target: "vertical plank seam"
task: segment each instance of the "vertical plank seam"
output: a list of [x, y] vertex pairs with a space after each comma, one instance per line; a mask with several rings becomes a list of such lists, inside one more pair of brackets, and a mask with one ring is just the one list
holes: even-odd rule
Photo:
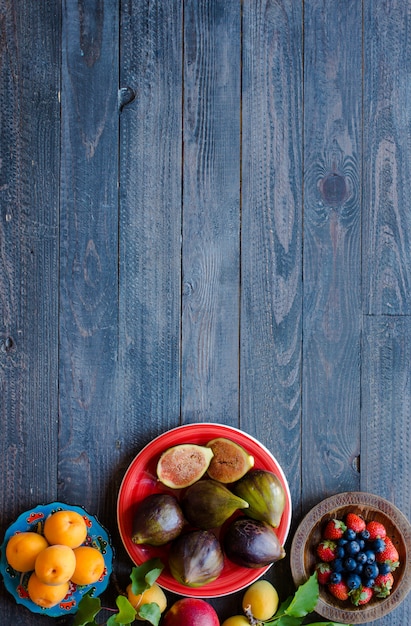
[[238, 283], [239, 287], [238, 292], [238, 427], [241, 428], [241, 376], [242, 354], [241, 348], [242, 344], [242, 309], [241, 305], [242, 301], [242, 217], [243, 195], [242, 179], [243, 167], [243, 88], [244, 54], [243, 40], [244, 26], [244, 21], [243, 0], [240, 0], [240, 86], [239, 123], [239, 222], [238, 226], [239, 248]]
[[[304, 250], [304, 219], [305, 213], [304, 209], [305, 195], [304, 191], [305, 189], [305, 1], [301, 0], [301, 69], [302, 75], [301, 98], [301, 107], [302, 111], [301, 122], [301, 162], [302, 166], [301, 187], [301, 272], [300, 278], [302, 287], [301, 294], [301, 317], [302, 321], [301, 325], [300, 368], [300, 442], [304, 442], [303, 433], [304, 399], [303, 388], [304, 352]], [[302, 447], [301, 445], [299, 470], [300, 474], [300, 505], [299, 516], [301, 517], [302, 513], [303, 491], [303, 460]]]
[[60, 226], [61, 222], [62, 192], [62, 165], [63, 135], [62, 120], [63, 116], [62, 107], [63, 77], [63, 27], [65, 3], [62, 3], [60, 14], [60, 40], [59, 63], [59, 131], [60, 135], [59, 148], [58, 183], [59, 187], [57, 200], [58, 204], [57, 213], [57, 226], [59, 234], [57, 238], [57, 301], [57, 401], [57, 414], [58, 426], [57, 431], [56, 454], [57, 459], [56, 468], [56, 488], [57, 500], [61, 500], [59, 492], [60, 487], [59, 478], [60, 454], [60, 437], [59, 437], [61, 417], [60, 403], [61, 375], [61, 365], [60, 361], [61, 353], [61, 292], [62, 288], [61, 275], [61, 230]]
[[181, 23], [182, 35], [181, 39], [182, 43], [181, 50], [181, 160], [180, 183], [180, 281], [180, 308], [179, 331], [179, 341], [180, 345], [179, 354], [179, 420], [180, 426], [183, 422], [182, 408], [183, 400], [183, 377], [182, 373], [183, 367], [183, 309], [184, 287], [183, 262], [183, 243], [184, 205], [184, 169], [185, 147], [185, 125], [184, 121], [185, 97], [185, 0], [183, 0], [181, 8]]

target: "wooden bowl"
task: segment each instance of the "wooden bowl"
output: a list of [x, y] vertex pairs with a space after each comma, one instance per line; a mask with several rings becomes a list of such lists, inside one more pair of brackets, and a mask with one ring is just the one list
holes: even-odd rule
[[309, 512], [301, 522], [294, 536], [290, 552], [290, 560], [293, 579], [296, 586], [305, 582], [314, 571], [318, 558], [315, 553], [316, 547], [320, 541], [325, 524], [332, 518], [341, 519], [350, 511], [360, 515], [367, 521], [375, 520], [383, 523], [387, 530], [387, 534], [392, 540], [398, 551], [401, 565], [393, 572], [394, 584], [390, 595], [383, 599], [373, 598], [368, 604], [357, 607], [348, 602], [340, 602], [329, 593], [324, 585], [320, 585], [320, 597], [315, 610], [320, 615], [330, 620], [348, 624], [360, 624], [370, 622], [386, 615], [399, 606], [411, 589], [411, 525], [401, 511], [390, 502], [376, 495], [363, 492], [347, 492], [335, 495], [322, 501]]

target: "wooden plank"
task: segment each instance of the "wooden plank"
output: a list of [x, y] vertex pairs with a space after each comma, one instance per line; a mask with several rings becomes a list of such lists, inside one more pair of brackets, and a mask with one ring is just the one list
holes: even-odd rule
[[411, 192], [411, 110], [409, 105], [411, 90], [411, 36], [411, 2], [407, 0], [393, 0], [388, 3], [381, 0], [364, 0], [364, 161], [367, 165], [364, 169], [363, 270], [364, 275], [363, 286], [364, 310], [370, 314], [409, 315], [411, 311], [411, 213], [409, 209], [409, 200]]
[[120, 364], [122, 392], [121, 409], [125, 433], [124, 464], [119, 470], [124, 471], [126, 465], [142, 446], [155, 436], [180, 423], [181, 246], [182, 106], [182, 3], [174, 0], [170, 2], [122, 2], [121, 27], [121, 88], [136, 98], [122, 110], [120, 134], [120, 235]]
[[60, 246], [60, 388], [59, 497], [66, 502], [83, 505], [114, 532], [115, 490], [111, 489], [112, 471], [121, 456], [124, 429], [116, 414], [116, 379], [118, 336], [118, 181], [118, 64], [119, 18], [116, 3], [97, 3], [90, 0], [68, 1], [63, 5], [62, 26], [62, 147]]
[[270, 1], [244, 3], [243, 26], [242, 184], [242, 261], [241, 332], [241, 423], [244, 428], [261, 439], [287, 468], [292, 491], [297, 502], [300, 494], [300, 473], [298, 444], [300, 427], [301, 297], [302, 155], [301, 150], [302, 110], [302, 23], [301, 6], [292, 2], [274, 2]]
[[240, 188], [240, 150], [241, 6], [238, 0], [188, 0], [184, 6], [184, 105], [183, 238], [182, 261], [183, 283], [182, 320], [182, 418], [184, 422], [209, 421], [238, 424], [239, 266]]
[[[0, 66], [0, 344], [0, 419], [1, 429], [0, 456], [2, 470], [0, 480], [0, 505], [2, 534], [19, 514], [37, 504], [55, 497], [57, 490], [57, 452], [54, 446], [57, 436], [58, 389], [57, 384], [58, 332], [57, 316], [58, 296], [58, 230], [59, 114], [59, 37], [60, 11], [58, 3], [40, 0], [36, 3], [0, 2], [1, 29], [0, 34], [1, 61]], [[1, 584], [0, 589], [0, 609], [2, 622], [6, 624], [33, 624], [30, 614], [25, 615]], [[37, 624], [44, 624], [46, 619], [39, 616]]]
[[[411, 406], [410, 356], [411, 352], [411, 318], [407, 316], [366, 316], [364, 320], [363, 341], [362, 414], [361, 485], [362, 490], [381, 495], [396, 505], [411, 520], [411, 487], [409, 477], [409, 469], [411, 465], [411, 435], [409, 425]], [[374, 622], [376, 626], [394, 626], [408, 623], [411, 612], [411, 596], [404, 603], [392, 613]]]
[[[241, 358], [241, 427], [255, 436], [271, 450], [286, 472], [295, 508], [294, 515], [298, 520], [301, 486], [300, 448], [301, 408], [300, 386], [301, 375], [302, 287], [301, 282], [302, 232], [302, 8], [299, 2], [266, 0], [256, 2], [248, 0], [243, 7], [242, 153]], [[284, 598], [291, 590], [288, 559], [275, 566], [269, 573]]]
[[323, 498], [339, 491], [359, 489], [357, 460], [360, 450], [360, 291], [361, 281], [360, 222], [362, 54], [361, 3], [354, 2], [341, 4], [338, 0], [308, 0], [304, 5], [304, 221], [304, 272], [303, 377], [302, 468], [303, 507], [307, 510]]

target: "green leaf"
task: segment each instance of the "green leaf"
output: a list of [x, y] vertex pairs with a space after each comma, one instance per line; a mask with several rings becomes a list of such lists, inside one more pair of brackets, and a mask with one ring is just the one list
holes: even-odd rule
[[161, 616], [161, 612], [160, 608], [158, 604], [154, 602], [150, 603], [147, 603], [141, 606], [141, 607], [138, 611], [138, 616], [149, 622], [154, 626], [158, 626]]
[[341, 623], [333, 622], [329, 622], [311, 622], [307, 623], [307, 626], [353, 626], [351, 625], [346, 625]]
[[92, 626], [96, 625], [95, 617], [101, 609], [101, 602], [99, 598], [91, 597], [89, 594], [85, 594], [81, 599], [78, 606], [78, 610], [76, 614], [74, 619], [73, 626]]
[[274, 617], [277, 615], [281, 616], [284, 612], [285, 613], [291, 603], [293, 599], [293, 596], [290, 596], [287, 598], [280, 604]]
[[319, 595], [319, 585], [316, 571], [306, 582], [299, 586], [290, 604], [285, 612], [289, 615], [296, 617], [302, 617], [313, 611], [318, 601]]
[[119, 610], [118, 614], [115, 617], [115, 623], [120, 624], [124, 626], [133, 622], [137, 613], [136, 611], [129, 601], [127, 597], [121, 595], [116, 598], [116, 603]]
[[289, 615], [282, 615], [279, 619], [274, 622], [275, 626], [300, 626], [302, 623], [302, 618], [296, 617]]
[[164, 566], [160, 559], [154, 558], [149, 560], [137, 567], [133, 567], [130, 577], [132, 584], [132, 592], [136, 595], [140, 594], [153, 585], [153, 584], [161, 573], [164, 568]]

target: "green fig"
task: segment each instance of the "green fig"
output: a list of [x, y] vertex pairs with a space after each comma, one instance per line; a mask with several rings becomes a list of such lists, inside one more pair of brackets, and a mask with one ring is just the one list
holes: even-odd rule
[[189, 487], [182, 498], [181, 504], [183, 512], [187, 521], [193, 526], [203, 529], [210, 529], [219, 527], [238, 509], [248, 508], [248, 503], [243, 499], [235, 495], [222, 484], [216, 481], [211, 480], [201, 480]]
[[251, 518], [266, 522], [274, 527], [278, 527], [285, 507], [285, 494], [284, 489], [278, 477], [272, 472], [260, 469], [250, 471], [233, 486], [233, 490], [236, 495], [244, 499], [249, 505], [247, 515]]
[[223, 554], [220, 543], [215, 535], [211, 531], [203, 530], [194, 530], [181, 535], [171, 543], [168, 559], [168, 563], [172, 576], [181, 584], [191, 587], [200, 587], [215, 580], [223, 570], [224, 564]]
[[223, 545], [227, 558], [234, 563], [243, 567], [252, 568], [262, 568], [285, 557], [285, 551], [273, 529], [270, 525], [265, 522], [244, 517], [240, 517], [233, 521], [227, 529], [223, 538]]
[[154, 546], [158, 546], [163, 545], [176, 538], [182, 531], [185, 521], [181, 508], [176, 498], [172, 495], [156, 493], [148, 496], [138, 505], [134, 514], [133, 522], [132, 541], [136, 544], [148, 544]]

